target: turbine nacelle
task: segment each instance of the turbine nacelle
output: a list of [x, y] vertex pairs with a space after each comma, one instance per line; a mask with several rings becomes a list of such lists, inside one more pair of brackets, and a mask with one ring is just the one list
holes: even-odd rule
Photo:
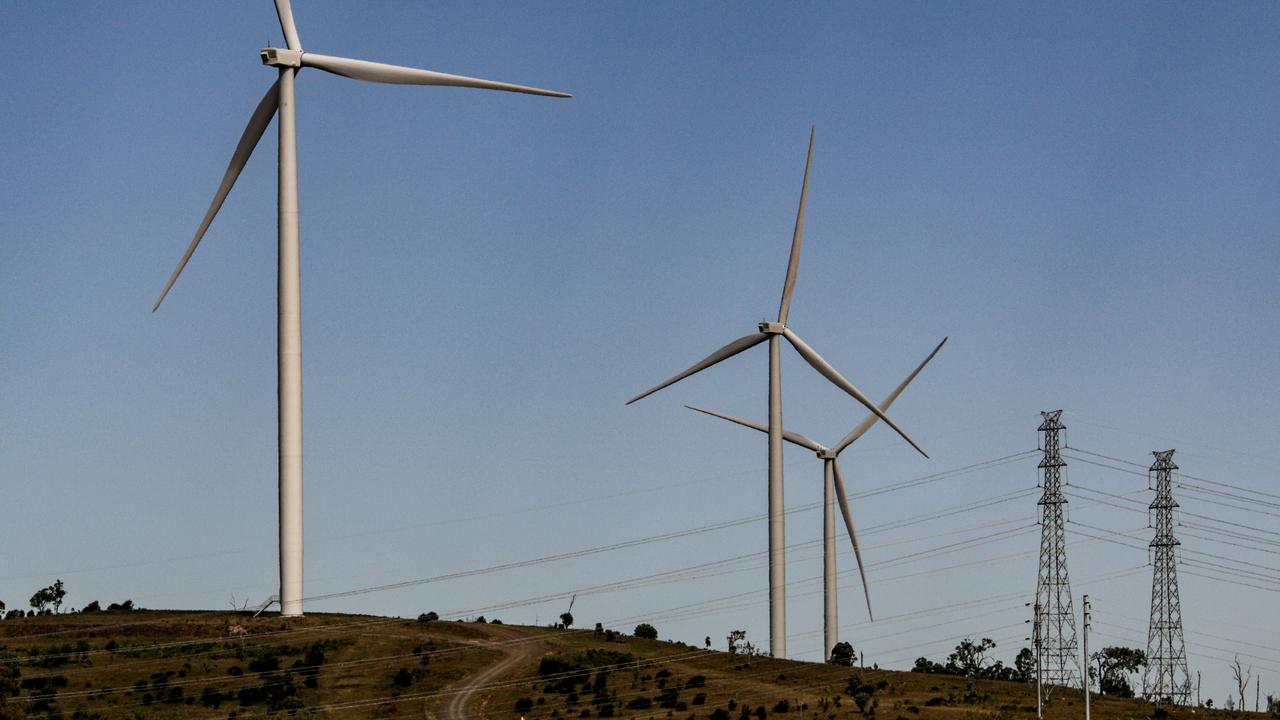
[[303, 51], [281, 48], [273, 48], [270, 47], [261, 49], [260, 56], [263, 64], [268, 66], [301, 68]]
[[816, 453], [817, 457], [825, 461], [828, 460], [837, 460], [840, 451], [831, 448], [821, 447]]
[[788, 327], [783, 322], [770, 322], [766, 321], [759, 323], [758, 327], [760, 332], [769, 335], [783, 335]]

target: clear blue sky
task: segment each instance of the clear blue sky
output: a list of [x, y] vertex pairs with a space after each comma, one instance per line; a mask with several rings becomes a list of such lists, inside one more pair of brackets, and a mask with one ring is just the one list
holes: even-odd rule
[[[790, 324], [860, 387], [880, 397], [945, 334], [952, 340], [892, 413], [933, 455], [925, 461], [881, 427], [844, 456], [853, 493], [1034, 448], [1039, 410], [1064, 407], [1072, 445], [1140, 463], [1169, 446], [1186, 474], [1278, 493], [1271, 448], [1280, 425], [1276, 276], [1280, 268], [1279, 9], [1275, 4], [1060, 4], [316, 3], [297, 0], [294, 13], [306, 49], [573, 91], [572, 101], [475, 91], [372, 85], [305, 70], [298, 91], [303, 256], [307, 589], [310, 596], [479, 568], [764, 514], [764, 438], [683, 410], [686, 401], [757, 419], [765, 415], [766, 356], [761, 348], [629, 408], [622, 402], [776, 313], [810, 124], [818, 127], [805, 245]], [[275, 125], [162, 310], [148, 311], [204, 211], [251, 109], [272, 79], [256, 52], [282, 39], [269, 1], [223, 3], [7, 3], [0, 21], [0, 348], [0, 472], [5, 490], [0, 597], [13, 607], [59, 576], [72, 606], [132, 598], [145, 607], [218, 608], [275, 592]], [[869, 625], [843, 538], [842, 634], [873, 661], [904, 668], [919, 654], [942, 659], [962, 634], [991, 635], [1007, 661], [1020, 645], [1036, 575], [1036, 529], [975, 547], [924, 555], [870, 571], [881, 620]], [[311, 609], [402, 614], [468, 611], [764, 551], [766, 529], [757, 523], [522, 569], [311, 604]], [[1185, 548], [1248, 560], [1254, 589], [1185, 575], [1182, 590], [1192, 667], [1219, 704], [1227, 694], [1226, 662], [1237, 649], [1275, 689], [1280, 667], [1276, 598], [1275, 544], [1253, 551], [1187, 536]], [[1035, 486], [1035, 459], [865, 499], [855, 507], [870, 564], [1035, 522], [1035, 495], [879, 534], [874, 527]], [[579, 596], [574, 616], [626, 628], [650, 618], [664, 637], [721, 644], [731, 628], [767, 639], [763, 560], [755, 557], [675, 582]], [[1150, 580], [1143, 515], [1074, 500], [1069, 561], [1076, 591], [1094, 596], [1098, 644], [1145, 645]], [[805, 451], [787, 453], [791, 654], [813, 660], [821, 654], [818, 538], [821, 465]], [[790, 353], [783, 363], [787, 426], [827, 442], [840, 438], [862, 414]], [[1071, 482], [1148, 502], [1144, 478], [1073, 462]], [[1277, 509], [1212, 505], [1201, 496], [1183, 509], [1273, 529]], [[546, 622], [568, 603], [562, 598], [489, 613], [514, 622]], [[1134, 535], [1135, 550], [1085, 539], [1077, 522]], [[893, 623], [890, 615], [997, 597], [1005, 598]], [[744, 594], [692, 615], [671, 608]]]

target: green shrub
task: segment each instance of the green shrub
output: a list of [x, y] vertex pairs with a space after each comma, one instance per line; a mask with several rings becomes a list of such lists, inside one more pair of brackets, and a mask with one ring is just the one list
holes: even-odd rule
[[538, 675], [544, 677], [552, 675], [558, 675], [569, 671], [575, 668], [569, 662], [561, 658], [548, 656], [541, 659], [537, 671]]
[[280, 661], [278, 657], [273, 655], [268, 655], [263, 657], [252, 659], [248, 665], [248, 669], [252, 672], [270, 672], [280, 670]]
[[664, 708], [674, 708], [678, 700], [678, 690], [675, 687], [663, 689], [657, 697], [657, 701], [660, 706]]
[[222, 693], [215, 687], [210, 686], [203, 689], [200, 696], [201, 704], [208, 707], [217, 708], [222, 704]]
[[604, 666], [624, 666], [635, 662], [636, 658], [633, 654], [619, 651], [592, 648], [575, 657], [574, 662], [577, 667], [589, 667], [596, 668]]

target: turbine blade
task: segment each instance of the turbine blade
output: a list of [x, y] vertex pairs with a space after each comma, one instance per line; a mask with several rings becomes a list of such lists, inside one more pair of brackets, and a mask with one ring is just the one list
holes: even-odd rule
[[269, 89], [255, 109], [238, 143], [222, 180], [204, 217], [187, 249], [152, 308], [152, 312], [156, 311], [176, 281], [199, 244], [276, 112], [278, 108], [278, 79]]
[[[947, 341], [949, 339], [945, 337], [922, 362], [883, 400], [879, 407], [886, 412], [901, 393], [914, 379], [919, 373], [933, 358]], [[871, 413], [857, 426], [836, 446], [835, 451], [838, 454], [863, 435], [879, 418]]]
[[[691, 405], [684, 405], [689, 409], [726, 420], [767, 434], [769, 428], [765, 425]], [[802, 435], [783, 429], [783, 439], [794, 444], [818, 452], [824, 448], [814, 441]]]
[[791, 330], [787, 327], [782, 333], [805, 360], [821, 374], [854, 398], [892, 428], [919, 452], [927, 458], [927, 454], [891, 419], [863, 393], [855, 387]]
[[413, 68], [353, 59], [308, 53], [304, 53], [301, 60], [302, 66], [315, 68], [346, 77], [373, 82], [396, 84], [448, 86], [488, 89], [564, 98], [573, 96], [562, 92]]
[[814, 130], [811, 126], [811, 132], [802, 185], [802, 189], [793, 234], [793, 239], [779, 313], [779, 323], [786, 324], [799, 266], [803, 238], [804, 220], [810, 165], [813, 157]]
[[834, 472], [834, 483], [841, 510], [853, 547], [863, 586], [870, 620], [874, 620], [866, 575], [853, 520], [838, 458], [832, 460]]
[[765, 333], [753, 333], [733, 341], [713, 353], [683, 372], [648, 390], [634, 397], [626, 403], [628, 405], [730, 357], [742, 352], [768, 339], [769, 335]]
[[290, 0], [275, 0], [275, 4], [278, 16], [288, 49], [295, 50], [301, 50], [301, 44], [298, 36], [291, 9]]

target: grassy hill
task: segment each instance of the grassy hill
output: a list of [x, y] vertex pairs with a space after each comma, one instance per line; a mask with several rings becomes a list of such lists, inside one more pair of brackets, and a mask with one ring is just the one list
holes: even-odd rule
[[[621, 635], [609, 639], [588, 631], [316, 613], [295, 621], [225, 612], [135, 611], [47, 616], [0, 622], [0, 694], [9, 698], [0, 708], [0, 718], [96, 718], [427, 717], [456, 720], [461, 700], [470, 700], [470, 714], [495, 720], [593, 718], [676, 720], [998, 720], [1035, 717], [1035, 688], [1014, 682], [974, 681], [952, 676], [849, 668], [736, 655]], [[1093, 716], [1099, 720], [1133, 720], [1165, 716], [1144, 701], [1093, 697]], [[1058, 689], [1044, 713], [1051, 720], [1083, 717], [1081, 694]], [[1167, 716], [1178, 720], [1230, 718], [1261, 714], [1175, 708]], [[510, 664], [465, 698], [458, 698], [469, 678], [500, 661]]]

